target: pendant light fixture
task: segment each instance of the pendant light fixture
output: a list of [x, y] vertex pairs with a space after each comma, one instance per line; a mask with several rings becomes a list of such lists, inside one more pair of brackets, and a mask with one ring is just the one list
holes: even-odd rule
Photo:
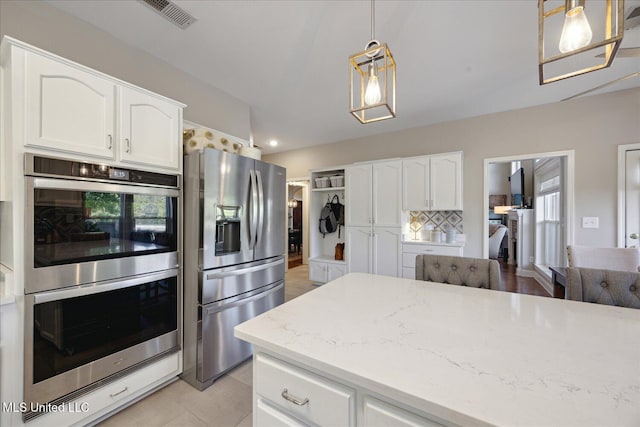
[[289, 208], [296, 208], [298, 205], [298, 201], [296, 199], [292, 198], [290, 198], [287, 204]]
[[371, 40], [365, 45], [365, 50], [349, 57], [350, 87], [350, 113], [363, 124], [395, 117], [395, 97], [396, 65], [392, 55], [387, 45], [375, 40], [375, 9], [374, 0], [371, 0]]
[[[545, 6], [553, 2], [545, 0], [538, 0], [539, 80], [541, 85], [602, 69], [610, 66], [622, 41], [624, 30], [624, 0], [565, 0], [564, 4], [546, 11]], [[556, 36], [560, 33], [559, 40], [545, 40], [545, 36], [552, 35]], [[590, 20], [598, 30], [594, 38]], [[549, 47], [545, 53], [545, 46]]]

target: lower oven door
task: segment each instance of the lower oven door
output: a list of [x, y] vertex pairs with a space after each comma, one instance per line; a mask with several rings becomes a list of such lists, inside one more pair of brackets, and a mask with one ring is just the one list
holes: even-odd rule
[[24, 386], [25, 402], [42, 404], [58, 400], [85, 387], [96, 384], [112, 375], [120, 372], [165, 353], [178, 349], [179, 329], [178, 315], [181, 303], [181, 296], [177, 268], [162, 272], [54, 291], [32, 294], [25, 297], [26, 305]]
[[280, 281], [273, 284], [234, 298], [227, 302], [223, 301], [202, 306], [202, 315], [198, 349], [198, 366], [197, 379], [204, 389], [223, 373], [248, 358], [252, 355], [252, 349], [249, 343], [234, 337], [234, 326], [259, 315], [284, 302], [284, 282]]

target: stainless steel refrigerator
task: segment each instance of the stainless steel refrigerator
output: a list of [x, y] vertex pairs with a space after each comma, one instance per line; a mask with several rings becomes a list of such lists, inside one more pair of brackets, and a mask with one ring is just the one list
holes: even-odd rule
[[284, 302], [285, 201], [286, 169], [268, 163], [213, 149], [206, 149], [201, 153], [194, 153], [184, 157], [184, 257], [184, 350], [183, 379], [201, 390], [209, 386], [221, 375], [251, 356], [251, 345], [233, 337], [233, 327]]

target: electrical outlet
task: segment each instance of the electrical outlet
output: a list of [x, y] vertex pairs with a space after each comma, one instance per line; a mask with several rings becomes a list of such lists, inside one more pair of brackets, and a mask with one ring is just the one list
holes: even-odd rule
[[582, 227], [585, 228], [589, 228], [598, 229], [599, 227], [599, 217], [582, 217]]

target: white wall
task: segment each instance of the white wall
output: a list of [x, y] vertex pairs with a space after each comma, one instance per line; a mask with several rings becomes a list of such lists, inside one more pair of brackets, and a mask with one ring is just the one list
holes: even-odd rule
[[[489, 195], [501, 195], [503, 194], [509, 196], [510, 192], [509, 182], [508, 179], [510, 175], [510, 163], [507, 162], [503, 163], [493, 163], [489, 165]], [[507, 200], [506, 204], [510, 203]]]
[[0, 36], [8, 35], [17, 39], [136, 85], [184, 103], [188, 105], [184, 112], [184, 119], [248, 140], [250, 136], [250, 118], [249, 105], [226, 93], [207, 84], [155, 57], [127, 45], [108, 34], [92, 26], [85, 22], [41, 1], [14, 1], [0, 0]]
[[[482, 256], [483, 159], [488, 158], [575, 149], [576, 173], [575, 220], [575, 244], [598, 246], [616, 246], [617, 145], [640, 142], [640, 88], [627, 90], [524, 109], [493, 114], [352, 140], [265, 156], [265, 160], [287, 167], [287, 175], [297, 177], [307, 175], [310, 169], [327, 167], [361, 161], [463, 150], [464, 154], [464, 229], [467, 236], [466, 256]], [[596, 216], [600, 218], [600, 229], [581, 229], [581, 216]]]

